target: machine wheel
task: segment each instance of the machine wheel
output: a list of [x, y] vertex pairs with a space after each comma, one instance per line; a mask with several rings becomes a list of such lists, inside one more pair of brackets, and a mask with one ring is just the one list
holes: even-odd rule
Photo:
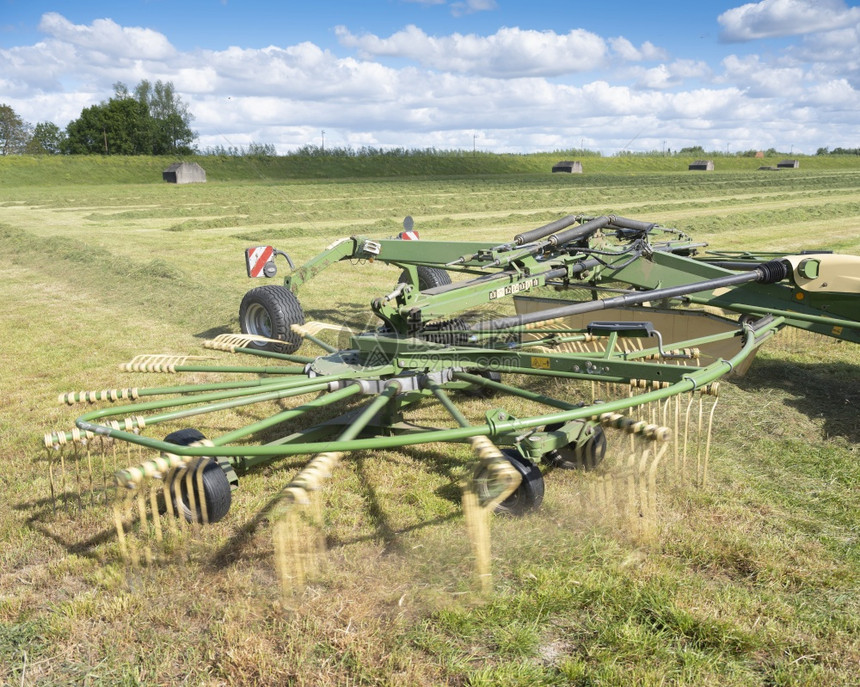
[[[208, 457], [191, 458], [185, 470], [173, 470], [165, 479], [168, 491], [172, 498], [177, 511], [182, 513], [186, 521], [200, 523], [204, 521], [202, 504], [205, 500], [207, 520], [210, 524], [222, 519], [230, 509], [232, 492], [230, 483], [226, 474], [216, 461]], [[182, 446], [188, 446], [205, 438], [204, 434], [193, 428], [186, 428], [169, 434], [164, 438], [166, 442]], [[190, 506], [189, 490], [194, 494], [194, 509]]]
[[206, 438], [200, 431], [194, 428], [186, 428], [169, 433], [164, 439], [165, 442], [181, 446], [188, 446], [195, 442], [202, 440]]
[[[440, 286], [451, 284], [452, 281], [448, 272], [442, 269], [425, 266], [417, 266], [418, 280], [418, 287], [420, 291]], [[398, 283], [404, 283], [409, 281], [409, 272], [405, 268], [398, 279]]]
[[[582, 469], [589, 470], [593, 469], [602, 462], [606, 452], [607, 442], [604, 430], [601, 426], [595, 425], [591, 430], [591, 434], [583, 444], [579, 445], [573, 442], [544, 454], [544, 457], [550, 464], [565, 469]], [[546, 426], [544, 431], [551, 432], [560, 428], [563, 424], [552, 424]]]
[[[464, 392], [467, 394], [477, 398], [490, 399], [501, 393], [496, 389], [475, 384]], [[475, 371], [474, 374], [494, 382], [502, 382], [502, 374], [495, 370], [482, 370], [480, 371]]]
[[[521, 482], [516, 490], [496, 507], [495, 513], [516, 516], [521, 516], [530, 511], [538, 509], [542, 502], [544, 494], [544, 482], [543, 477], [537, 465], [522, 456], [514, 449], [503, 449], [502, 452], [507, 459], [521, 475]], [[487, 488], [479, 482], [478, 487], [478, 493], [482, 500], [488, 497]]]
[[279, 353], [293, 353], [301, 346], [302, 338], [291, 330], [292, 324], [305, 324], [304, 315], [299, 301], [289, 289], [276, 285], [267, 285], [252, 289], [246, 293], [242, 300], [239, 311], [240, 328], [243, 333], [281, 340], [284, 343], [263, 342], [250, 344], [248, 346]]

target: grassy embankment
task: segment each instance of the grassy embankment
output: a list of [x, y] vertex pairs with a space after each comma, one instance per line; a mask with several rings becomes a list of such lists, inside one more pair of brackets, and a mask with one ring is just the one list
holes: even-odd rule
[[[461, 152], [435, 154], [359, 156], [335, 156], [231, 157], [217, 156], [187, 157], [188, 161], [197, 161], [206, 169], [208, 181], [254, 181], [363, 178], [532, 174], [546, 174], [565, 154], [551, 153], [524, 155]], [[1, 160], [3, 174], [0, 178], [0, 187], [31, 185], [40, 187], [72, 184], [161, 183], [161, 171], [177, 160], [169, 157], [37, 156], [11, 156]], [[575, 157], [581, 160], [586, 174], [627, 174], [686, 171], [693, 158], [622, 156], [618, 157]], [[763, 158], [726, 156], [715, 158], [716, 173], [754, 171], [763, 166], [776, 166], [784, 157]], [[849, 170], [858, 167], [854, 156], [809, 156], [799, 158], [804, 170]]]
[[[69, 426], [80, 409], [56, 406], [58, 392], [168, 382], [167, 378], [135, 379], [115, 367], [140, 352], [203, 352], [200, 341], [215, 332], [236, 330], [236, 307], [248, 285], [241, 250], [264, 239], [304, 261], [337, 237], [356, 233], [390, 236], [409, 213], [425, 239], [466, 238], [502, 239], [570, 212], [610, 212], [679, 227], [717, 248], [790, 250], [825, 248], [860, 253], [860, 169], [851, 158], [801, 158], [801, 170], [754, 172], [761, 160], [719, 158], [717, 173], [691, 173], [679, 159], [585, 159], [586, 175], [549, 175], [554, 156], [512, 157], [513, 174], [505, 157], [462, 175], [468, 156], [455, 169], [415, 166], [393, 172], [390, 160], [372, 161], [372, 178], [362, 179], [358, 161], [310, 161], [303, 171], [252, 160], [203, 161], [211, 183], [180, 188], [159, 182], [167, 160], [27, 158], [0, 159], [0, 239], [3, 249], [0, 371], [3, 499], [0, 505], [0, 682], [12, 684], [519, 684], [845, 685], [855, 681], [860, 665], [860, 558], [857, 545], [860, 352], [855, 346], [783, 334], [763, 349], [749, 374], [722, 389], [709, 484], [662, 492], [660, 538], [649, 546], [604, 522], [578, 519], [579, 475], [556, 470], [547, 475], [547, 497], [542, 511], [524, 519], [494, 521], [495, 593], [483, 602], [470, 593], [470, 570], [454, 483], [468, 453], [455, 446], [355, 455], [336, 473], [326, 493], [329, 565], [299, 597], [285, 604], [277, 596], [269, 528], [254, 518], [302, 462], [292, 459], [245, 476], [230, 514], [185, 562], [131, 572], [122, 566], [106, 510], [51, 507], [41, 433]], [[397, 276], [389, 267], [342, 265], [301, 295], [310, 319], [354, 321]], [[475, 419], [487, 409], [477, 401], [465, 407]]]

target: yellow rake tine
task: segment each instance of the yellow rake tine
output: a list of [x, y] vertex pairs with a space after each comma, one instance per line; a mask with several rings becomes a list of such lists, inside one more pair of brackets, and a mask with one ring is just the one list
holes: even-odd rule
[[[492, 588], [490, 534], [490, 516], [497, 506], [516, 490], [522, 479], [519, 473], [487, 436], [479, 435], [471, 438], [470, 442], [477, 461], [468, 480], [462, 486], [461, 501], [468, 534], [475, 561], [476, 569], [482, 592], [488, 592]], [[499, 480], [503, 485], [499, 492], [481, 503], [476, 488], [478, 477], [487, 474], [486, 479]]]
[[174, 472], [172, 485], [173, 491], [173, 503], [175, 504], [177, 516], [176, 521], [180, 532], [184, 532], [188, 524], [186, 521], [182, 506], [183, 502], [182, 500], [181, 483], [184, 478], [187, 471], [187, 467], [181, 467]]
[[706, 443], [705, 450], [705, 454], [703, 470], [701, 482], [701, 486], [705, 486], [707, 479], [712, 434], [713, 420], [716, 409], [719, 399], [719, 397], [715, 397], [709, 416], [708, 422]]
[[161, 543], [163, 540], [163, 535], [157, 500], [158, 490], [155, 485], [151, 485], [149, 492], [149, 499], [154, 530], [157, 542]]
[[195, 529], [198, 524], [197, 505], [197, 500], [195, 492], [193, 488], [194, 484], [193, 481], [196, 475], [195, 465], [189, 465], [185, 472], [184, 480], [186, 491], [185, 497], [187, 500], [187, 506], [189, 511], [189, 515], [188, 519], [191, 529]]
[[149, 527], [146, 512], [146, 498], [143, 492], [143, 488], [141, 487], [136, 490], [136, 500], [139, 519], [139, 533], [141, 552], [146, 563], [151, 566], [153, 560], [153, 554], [148, 542]]
[[627, 502], [626, 506], [627, 516], [631, 529], [636, 529], [638, 522], [638, 513], [635, 507], [636, 499], [636, 479], [635, 472], [636, 456], [635, 452], [630, 452], [627, 461]]
[[129, 562], [129, 551], [126, 539], [119, 497], [117, 497], [112, 508], [114, 517], [114, 521], [116, 528], [118, 543], [120, 551], [123, 561]]
[[200, 503], [200, 519], [202, 520], [202, 524], [206, 525], [209, 524], [208, 503], [207, 505], [203, 477], [204, 471], [208, 461], [204, 460], [199, 460], [195, 472], [197, 479], [198, 495], [198, 499]]
[[171, 493], [171, 489], [173, 473], [170, 472], [163, 483], [162, 488], [165, 500], [166, 518], [168, 522], [168, 527], [172, 535], [178, 535], [177, 514], [174, 508], [174, 501]]

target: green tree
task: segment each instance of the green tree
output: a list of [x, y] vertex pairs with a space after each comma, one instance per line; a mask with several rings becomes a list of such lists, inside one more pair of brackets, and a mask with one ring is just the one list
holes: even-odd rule
[[79, 118], [69, 123], [66, 130], [67, 138], [65, 151], [72, 154], [139, 155], [152, 153], [152, 123], [145, 105], [131, 98], [114, 98], [105, 103], [84, 109]]
[[30, 137], [30, 126], [17, 115], [10, 105], [0, 104], [0, 155], [20, 154], [24, 152]]
[[61, 153], [65, 145], [65, 133], [55, 124], [51, 122], [40, 122], [35, 125], [32, 136], [27, 145], [27, 152], [34, 155], [49, 154], [55, 155]]
[[[153, 154], [179, 154], [191, 152], [195, 135], [190, 126], [193, 117], [175, 90], [172, 82], [157, 81], [153, 84], [144, 79], [134, 88], [134, 97], [140, 102], [146, 105], [153, 122]], [[124, 84], [115, 84], [120, 87], [125, 88]]]
[[85, 109], [79, 118], [66, 127], [67, 138], [64, 151], [74, 154], [162, 155], [190, 153], [195, 135], [189, 127], [192, 116], [175, 91], [172, 83], [157, 81], [154, 85], [144, 79], [131, 93], [125, 84], [118, 82], [114, 84], [114, 96], [106, 102]]

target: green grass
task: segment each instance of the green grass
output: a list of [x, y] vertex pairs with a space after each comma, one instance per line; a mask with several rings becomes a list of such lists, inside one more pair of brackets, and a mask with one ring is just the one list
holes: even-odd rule
[[[802, 158], [801, 169], [770, 174], [743, 167], [701, 175], [667, 167], [677, 159], [617, 158], [586, 160], [586, 174], [560, 177], [547, 171], [554, 158], [535, 156], [534, 168], [427, 171], [418, 160], [409, 173], [364, 178], [347, 166], [327, 179], [286, 181], [296, 170], [235, 159], [211, 167], [207, 185], [173, 186], [159, 182], [166, 161], [129, 159], [7, 158], [0, 160], [0, 290], [3, 345], [0, 349], [2, 500], [0, 508], [0, 684], [591, 685], [845, 685], [855, 682], [860, 662], [860, 563], [858, 559], [860, 355], [858, 347], [785, 332], [766, 345], [746, 377], [723, 385], [708, 486], [663, 489], [658, 541], [646, 545], [601, 519], [585, 519], [577, 508], [578, 474], [551, 471], [543, 510], [524, 519], [493, 521], [494, 593], [482, 600], [474, 589], [455, 483], [469, 454], [463, 447], [428, 447], [353, 455], [334, 475], [326, 492], [327, 564], [302, 593], [285, 601], [276, 590], [270, 527], [257, 518], [277, 489], [287, 484], [303, 460], [288, 459], [245, 476], [228, 518], [211, 528], [187, 560], [131, 571], [122, 566], [108, 512], [100, 508], [51, 510], [41, 434], [69, 426], [81, 409], [56, 405], [58, 392], [164, 382], [167, 376], [138, 380], [115, 367], [138, 353], [200, 353], [203, 338], [235, 329], [238, 303], [249, 286], [241, 253], [247, 245], [269, 240], [299, 262], [312, 257], [335, 238], [355, 233], [388, 237], [410, 213], [424, 239], [502, 239], [569, 213], [614, 213], [678, 227], [720, 249], [793, 250], [816, 247], [860, 253], [860, 167], [849, 158]], [[310, 319], [360, 321], [370, 298], [387, 291], [398, 276], [394, 267], [342, 264], [308, 286], [301, 298]], [[463, 406], [470, 417], [480, 417], [487, 405], [474, 399]]]
[[[451, 151], [434, 154], [349, 156], [335, 155], [260, 157], [190, 156], [204, 167], [209, 181], [242, 181], [260, 183], [283, 180], [299, 181], [306, 180], [415, 177], [422, 178], [549, 174], [554, 163], [571, 156], [563, 152], [518, 155]], [[0, 187], [91, 185], [136, 183], [147, 184], [162, 184], [162, 171], [177, 160], [169, 157], [77, 156], [7, 156], [0, 159]], [[756, 172], [757, 177], [796, 175], [798, 171], [789, 169], [776, 172], [757, 171], [761, 166], [776, 166], [783, 157], [757, 159], [748, 157], [722, 156], [715, 158], [715, 172], [687, 172], [694, 158], [662, 156], [651, 157], [637, 155], [613, 157], [573, 157], [583, 162], [584, 176], [603, 175], [629, 175], [684, 172], [687, 176], [721, 179], [725, 173]], [[856, 156], [799, 156], [801, 169], [838, 171], [855, 169], [858, 164]], [[561, 179], [576, 180], [581, 175], [557, 174]]]

